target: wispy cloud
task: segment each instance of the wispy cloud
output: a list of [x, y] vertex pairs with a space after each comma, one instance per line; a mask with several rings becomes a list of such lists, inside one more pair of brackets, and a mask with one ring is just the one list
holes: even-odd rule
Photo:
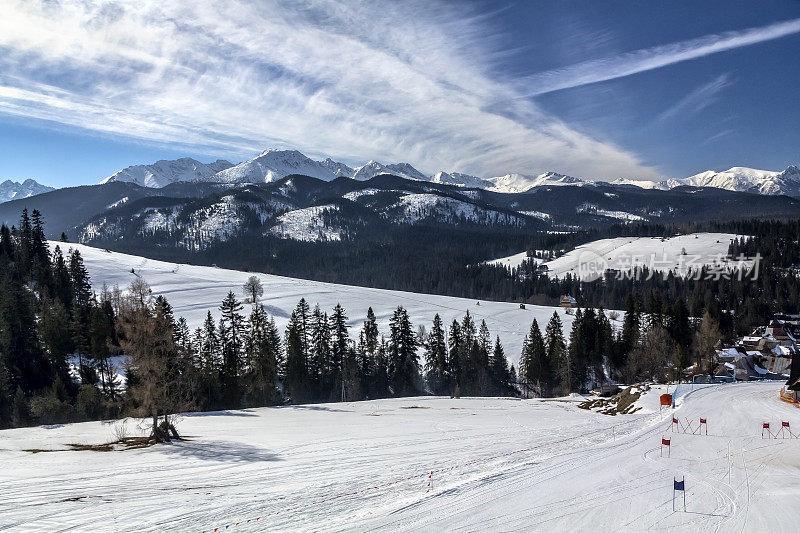
[[543, 72], [527, 77], [522, 83], [521, 92], [529, 97], [574, 87], [620, 78], [709, 55], [780, 38], [800, 32], [800, 19], [793, 19], [764, 26], [709, 35], [694, 39], [634, 51], [611, 57], [583, 62], [563, 68]]
[[717, 94], [730, 84], [730, 77], [728, 73], [724, 73], [711, 81], [698, 87], [660, 114], [657, 119], [659, 121], [665, 121], [677, 117], [686, 117], [697, 113], [710, 105], [717, 100]]
[[519, 88], [491, 74], [493, 61], [503, 52], [484, 16], [460, 5], [422, 1], [397, 2], [308, 1], [298, 0], [165, 2], [154, 0], [113, 2], [28, 0], [6, 1], [0, 19], [0, 113], [83, 128], [104, 134], [200, 148], [212, 155], [223, 152], [251, 155], [266, 147], [295, 147], [313, 156], [330, 155], [354, 163], [369, 157], [389, 161], [406, 160], [430, 172], [444, 168], [486, 175], [510, 171], [533, 172], [555, 169], [589, 177], [652, 176], [656, 173], [631, 153], [578, 131], [520, 97]]
[[709, 144], [714, 142], [725, 136], [726, 136], [735, 132], [735, 130], [731, 129], [726, 129], [715, 134], [711, 136], [703, 142], [703, 145]]

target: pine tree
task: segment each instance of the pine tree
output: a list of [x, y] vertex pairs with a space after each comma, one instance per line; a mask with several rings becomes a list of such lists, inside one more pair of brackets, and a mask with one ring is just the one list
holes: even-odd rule
[[510, 377], [508, 363], [498, 335], [496, 338], [490, 362], [491, 374], [495, 392], [502, 395], [509, 393], [509, 379]]
[[377, 393], [375, 382], [375, 372], [377, 371], [376, 360], [379, 341], [378, 336], [379, 334], [375, 315], [371, 307], [367, 311], [367, 315], [360, 334], [359, 335], [359, 344], [357, 350], [357, 360], [359, 365], [361, 390], [368, 397], [375, 397]]
[[259, 406], [275, 403], [278, 399], [277, 387], [279, 356], [279, 346], [274, 345], [276, 332], [273, 333], [274, 322], [270, 321], [262, 305], [255, 304], [249, 318], [245, 346], [246, 359], [248, 368], [248, 395], [250, 403]]
[[351, 350], [347, 322], [347, 317], [341, 305], [337, 304], [334, 309], [330, 322], [331, 338], [331, 354], [332, 380], [333, 388], [332, 395], [336, 397], [336, 389], [339, 388], [343, 391], [346, 398], [355, 399], [360, 397], [360, 391], [358, 373], [355, 367], [355, 358]]
[[535, 318], [523, 346], [523, 351], [520, 360], [520, 376], [526, 383], [535, 385], [541, 396], [548, 396], [553, 383], [552, 366], [538, 322]]
[[244, 318], [241, 313], [242, 305], [237, 299], [233, 291], [229, 291], [220, 307], [221, 315], [219, 324], [222, 337], [222, 366], [221, 379], [222, 393], [227, 407], [232, 408], [238, 407], [241, 394], [239, 380], [241, 374], [243, 354], [244, 332]]
[[434, 318], [433, 325], [425, 346], [425, 365], [426, 377], [431, 390], [435, 394], [446, 394], [449, 390], [447, 379], [448, 370], [447, 365], [447, 347], [443, 325], [440, 317], [437, 313]]
[[293, 402], [294, 403], [301, 403], [307, 400], [309, 392], [308, 362], [304, 350], [303, 318], [299, 309], [295, 309], [290, 317], [286, 332], [286, 361], [284, 373], [285, 387]]
[[318, 305], [314, 309], [311, 318], [311, 339], [309, 373], [312, 381], [310, 385], [317, 400], [322, 401], [328, 401], [337, 399], [334, 388], [335, 369], [333, 364], [331, 352], [331, 329], [327, 314], [322, 312]]
[[403, 307], [398, 307], [390, 320], [389, 359], [390, 370], [389, 375], [391, 385], [395, 396], [404, 396], [416, 394], [418, 390], [417, 386], [419, 374], [416, 339], [411, 322], [406, 311]]
[[556, 369], [557, 380], [559, 391], [563, 393], [570, 393], [570, 384], [572, 380], [572, 372], [570, 364], [570, 359], [566, 347], [566, 342], [563, 334], [562, 323], [555, 310], [545, 330], [545, 340], [546, 354], [547, 358]]
[[460, 387], [465, 356], [462, 356], [462, 350], [463, 342], [462, 338], [461, 327], [457, 320], [454, 319], [451, 325], [448, 337], [448, 355], [449, 385], [452, 392], [456, 387]]

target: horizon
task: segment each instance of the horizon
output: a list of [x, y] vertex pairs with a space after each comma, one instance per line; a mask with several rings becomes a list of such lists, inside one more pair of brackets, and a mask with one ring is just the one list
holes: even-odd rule
[[[223, 13], [212, 4], [166, 5], [77, 4], [71, 9], [41, 2], [13, 3], [0, 25], [0, 66], [0, 182], [30, 179], [52, 187], [93, 184], [126, 167], [188, 157], [204, 162], [223, 158], [235, 164], [250, 159], [266, 147], [297, 150], [317, 161], [327, 157], [354, 167], [373, 159], [382, 163], [407, 162], [429, 176], [443, 170], [487, 177], [513, 173], [536, 175], [551, 171], [590, 180], [679, 178], [738, 166], [778, 172], [800, 161], [800, 135], [794, 126], [800, 118], [794, 88], [800, 80], [800, 65], [793, 59], [800, 48], [800, 4], [775, 0], [756, 9], [747, 4], [683, 2], [656, 6], [533, 3], [515, 4], [424, 2], [359, 6], [332, 1], [305, 8], [278, 0], [250, 6], [233, 0]], [[371, 27], [385, 30], [376, 37]]]

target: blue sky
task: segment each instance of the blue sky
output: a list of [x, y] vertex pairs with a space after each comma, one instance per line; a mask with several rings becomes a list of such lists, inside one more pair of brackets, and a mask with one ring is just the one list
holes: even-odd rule
[[705, 170], [744, 166], [775, 170], [800, 162], [800, 1], [733, 2], [467, 2], [244, 1], [161, 2], [154, 0], [124, 2], [9, 0], [0, 19], [0, 180], [32, 178], [54, 186], [93, 183], [125, 166], [190, 155], [204, 162], [223, 157], [237, 163], [271, 147], [296, 148], [313, 157], [329, 156], [353, 165], [373, 159], [385, 162], [408, 161], [425, 172], [458, 171], [484, 176], [553, 170], [590, 178], [639, 177], [681, 177]]

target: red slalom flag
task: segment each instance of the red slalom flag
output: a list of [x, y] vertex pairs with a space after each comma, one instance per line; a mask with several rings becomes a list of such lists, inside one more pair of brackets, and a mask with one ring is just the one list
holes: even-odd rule
[[665, 438], [662, 438], [662, 445], [670, 446], [670, 440]]

